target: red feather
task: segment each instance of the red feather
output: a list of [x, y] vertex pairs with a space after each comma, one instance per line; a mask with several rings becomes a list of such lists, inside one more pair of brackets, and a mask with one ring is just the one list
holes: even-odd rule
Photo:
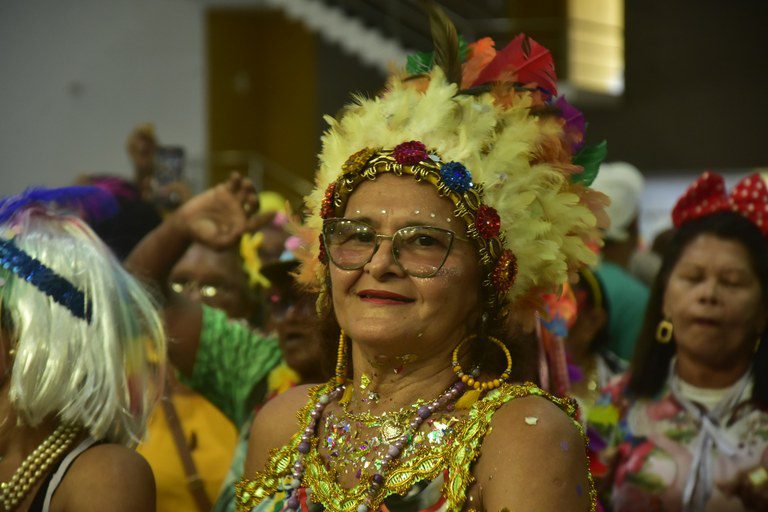
[[496, 81], [506, 81], [513, 80], [517, 83], [527, 84], [534, 83], [539, 87], [545, 89], [554, 96], [557, 94], [556, 82], [557, 78], [555, 72], [551, 53], [543, 46], [530, 39], [524, 34], [520, 34], [502, 50], [498, 52], [495, 57], [480, 73], [477, 79], [472, 83], [473, 87]]

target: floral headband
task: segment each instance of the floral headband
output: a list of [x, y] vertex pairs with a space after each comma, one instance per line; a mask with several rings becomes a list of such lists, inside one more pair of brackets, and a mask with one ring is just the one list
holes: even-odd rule
[[672, 214], [673, 223], [676, 228], [689, 221], [720, 212], [736, 212], [749, 220], [758, 227], [764, 236], [768, 238], [768, 188], [759, 174], [752, 174], [739, 181], [730, 195], [726, 194], [724, 180], [721, 175], [708, 171], [700, 176], [687, 190], [675, 205]]
[[[487, 304], [492, 308], [501, 302], [500, 297], [504, 297], [513, 284], [517, 271], [517, 263], [513, 252], [505, 248], [505, 240], [501, 228], [500, 216], [494, 208], [483, 203], [483, 186], [473, 182], [471, 173], [462, 163], [453, 161], [444, 162], [437, 153], [428, 151], [421, 141], [408, 141], [400, 144], [390, 150], [365, 148], [352, 155], [342, 167], [342, 175], [327, 187], [321, 207], [320, 217], [325, 219], [339, 214], [349, 195], [361, 181], [374, 179], [378, 174], [389, 172], [399, 175], [411, 175], [418, 181], [427, 181], [436, 186], [439, 194], [450, 199], [455, 205], [454, 215], [466, 222], [468, 236], [477, 244], [481, 264], [489, 271], [483, 285], [487, 292]], [[328, 263], [321, 243], [320, 262]]]

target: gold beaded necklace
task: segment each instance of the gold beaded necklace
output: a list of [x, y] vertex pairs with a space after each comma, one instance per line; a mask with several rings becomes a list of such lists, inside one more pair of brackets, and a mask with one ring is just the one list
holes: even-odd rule
[[54, 432], [50, 435], [31, 453], [26, 457], [8, 482], [0, 482], [0, 500], [5, 511], [13, 510], [51, 466], [52, 466], [74, 441], [80, 431], [79, 427], [59, 425]]

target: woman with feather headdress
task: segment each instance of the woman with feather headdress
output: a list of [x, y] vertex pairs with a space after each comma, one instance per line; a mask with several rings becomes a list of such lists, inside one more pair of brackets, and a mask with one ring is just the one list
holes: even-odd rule
[[313, 193], [306, 199], [310, 214], [307, 224], [316, 234], [297, 277], [302, 283], [319, 291], [318, 312], [326, 320], [336, 371], [334, 379], [322, 386], [294, 388], [266, 405], [254, 421], [245, 479], [238, 486], [239, 510], [325, 511], [594, 510], [594, 491], [587, 469], [583, 437], [572, 402], [552, 397], [534, 385], [519, 381], [528, 368], [518, 357], [521, 342], [513, 326], [533, 327], [541, 293], [556, 289], [581, 267], [596, 260], [588, 244], [598, 242], [604, 198], [588, 189], [604, 148], [581, 150], [584, 123], [556, 95], [556, 79], [549, 51], [522, 35], [498, 53], [488, 38], [462, 49], [451, 22], [436, 8], [430, 10], [436, 52], [411, 59], [408, 73], [393, 76], [381, 97], [358, 98], [335, 119], [329, 117]]

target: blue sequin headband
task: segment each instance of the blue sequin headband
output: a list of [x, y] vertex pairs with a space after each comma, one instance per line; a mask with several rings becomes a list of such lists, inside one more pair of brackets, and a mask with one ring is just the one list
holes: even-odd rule
[[71, 282], [57, 274], [51, 269], [19, 248], [10, 240], [0, 240], [0, 266], [28, 282], [50, 297], [56, 302], [67, 308], [76, 317], [91, 322], [92, 308], [91, 302], [85, 298], [84, 293], [75, 287]]

